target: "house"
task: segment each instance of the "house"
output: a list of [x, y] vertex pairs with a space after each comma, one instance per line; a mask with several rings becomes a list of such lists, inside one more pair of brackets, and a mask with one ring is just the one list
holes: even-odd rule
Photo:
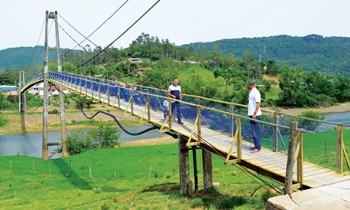
[[142, 67], [144, 68], [140, 68], [136, 69], [136, 70], [138, 74], [142, 74], [144, 70], [151, 69], [151, 67]]
[[17, 90], [17, 86], [11, 86], [5, 85], [1, 85], [0, 88], [0, 92], [4, 92], [7, 91], [5, 92], [9, 91], [13, 91]]
[[143, 60], [140, 58], [128, 58], [128, 61], [132, 63], [142, 63]]

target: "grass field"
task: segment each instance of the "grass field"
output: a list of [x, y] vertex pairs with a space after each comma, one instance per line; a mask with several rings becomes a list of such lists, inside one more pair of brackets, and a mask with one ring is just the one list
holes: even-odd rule
[[[0, 157], [0, 209], [187, 209], [194, 208], [198, 209], [205, 208], [214, 209], [218, 208], [225, 209], [235, 207], [235, 209], [264, 209], [264, 201], [271, 195], [271, 191], [261, 186], [235, 167], [231, 165], [224, 166], [223, 159], [213, 157], [213, 171], [214, 181], [220, 184], [219, 186], [190, 196], [183, 196], [179, 194], [178, 149], [177, 144], [166, 144], [153, 146], [131, 147], [125, 147], [113, 149], [94, 150], [72, 157], [46, 161], [36, 158], [16, 156]], [[199, 166], [200, 188], [202, 190], [201, 171]], [[198, 160], [200, 160], [200, 152], [197, 152]], [[70, 173], [70, 163], [73, 167]], [[91, 177], [88, 169], [91, 168]]]

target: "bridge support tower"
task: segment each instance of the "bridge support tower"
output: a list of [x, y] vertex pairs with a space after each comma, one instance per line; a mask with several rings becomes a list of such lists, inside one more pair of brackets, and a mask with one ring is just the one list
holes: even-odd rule
[[60, 57], [60, 50], [59, 35], [58, 28], [57, 11], [51, 12], [46, 11], [45, 26], [45, 54], [44, 77], [44, 87], [43, 120], [43, 133], [42, 156], [43, 159], [48, 159], [49, 156], [48, 149], [49, 146], [55, 146], [62, 145], [62, 153], [63, 157], [68, 156], [67, 139], [66, 125], [65, 118], [64, 97], [61, 90], [59, 94], [60, 104], [60, 109], [61, 131], [61, 142], [53, 143], [49, 143], [48, 140], [48, 93], [49, 85], [48, 87], [49, 71], [49, 57], [48, 34], [48, 23], [49, 19], [54, 19], [55, 23], [56, 45], [57, 59], [58, 72], [62, 72], [62, 69]]

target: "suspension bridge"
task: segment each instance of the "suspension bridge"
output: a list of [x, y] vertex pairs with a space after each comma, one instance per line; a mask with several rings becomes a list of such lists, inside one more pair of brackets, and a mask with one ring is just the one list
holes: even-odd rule
[[[252, 139], [250, 128], [250, 120], [245, 114], [245, 106], [206, 98], [197, 96], [185, 95], [182, 101], [178, 101], [181, 105], [184, 125], [179, 124], [174, 120], [170, 120], [174, 114], [170, 113], [164, 120], [164, 113], [163, 100], [169, 100], [165, 91], [150, 87], [129, 85], [61, 72], [49, 72], [47, 80], [60, 87], [65, 87], [76, 93], [109, 105], [146, 121], [158, 128], [160, 132], [168, 132], [181, 136], [186, 142], [186, 147], [200, 147], [224, 158], [225, 164], [237, 163], [279, 181], [284, 182], [289, 174], [293, 174], [291, 178], [297, 188], [313, 188], [343, 181], [350, 180], [350, 176], [344, 176], [343, 171], [344, 162], [349, 168], [349, 162], [344, 144], [344, 125], [335, 125], [338, 130], [314, 131], [307, 131], [309, 127], [294, 123], [283, 121], [282, 113], [264, 111], [265, 120], [259, 122], [261, 132], [263, 149], [258, 153], [251, 153]], [[315, 151], [315, 147], [321, 150], [323, 147], [314, 136], [320, 137], [322, 133], [327, 134], [324, 138], [332, 137], [334, 139], [327, 139], [329, 145], [329, 157], [318, 159], [313, 159], [309, 156], [320, 156], [322, 151], [311, 153], [307, 149]], [[45, 80], [44, 74], [40, 74], [24, 86], [20, 92], [22, 94], [33, 86]], [[310, 161], [305, 161], [305, 153]], [[327, 125], [332, 123], [322, 122]], [[171, 107], [166, 108], [171, 111]], [[295, 160], [297, 164], [292, 164]], [[335, 161], [332, 163], [328, 160]]]
[[[38, 83], [44, 82], [43, 123], [43, 158], [48, 159], [48, 147], [52, 145], [62, 145], [63, 156], [68, 156], [66, 141], [66, 134], [64, 108], [64, 94], [60, 92], [61, 131], [62, 135], [61, 142], [53, 143], [48, 143], [48, 83], [55, 84], [59, 90], [65, 88], [76, 94], [90, 98], [100, 103], [104, 103], [127, 114], [139, 117], [141, 121], [146, 121], [155, 128], [179, 139], [180, 191], [184, 195], [192, 190], [189, 171], [189, 151], [192, 151], [195, 157], [196, 149], [202, 149], [203, 181], [205, 188], [213, 186], [212, 175], [212, 154], [222, 157], [225, 164], [235, 164], [284, 183], [284, 193], [289, 194], [295, 190], [321, 187], [344, 182], [350, 180], [349, 172], [350, 164], [345, 145], [344, 135], [347, 125], [295, 116], [275, 111], [263, 109], [263, 115], [261, 120], [250, 119], [246, 114], [248, 108], [244, 105], [221, 101], [203, 97], [185, 94], [182, 100], [169, 99], [167, 91], [151, 87], [105, 80], [62, 72], [59, 48], [57, 13], [46, 13], [45, 63], [44, 72], [25, 84], [24, 74], [20, 73], [20, 82], [22, 86], [19, 92], [19, 112], [25, 112], [25, 92]], [[49, 71], [48, 58], [47, 22], [50, 18], [54, 19], [56, 24], [56, 45], [58, 70]], [[251, 121], [257, 121], [260, 125], [260, 130], [262, 149], [257, 153], [250, 152], [253, 145], [250, 125]], [[177, 115], [171, 111], [171, 104], [175, 101], [180, 104], [184, 124], [180, 124], [172, 117]], [[198, 190], [197, 159], [193, 158], [195, 190]], [[169, 102], [169, 107], [163, 107], [165, 99]], [[164, 115], [165, 110], [169, 110], [168, 114]]]

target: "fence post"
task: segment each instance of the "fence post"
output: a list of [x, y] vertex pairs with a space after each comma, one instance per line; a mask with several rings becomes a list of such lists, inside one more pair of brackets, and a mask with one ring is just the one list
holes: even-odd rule
[[197, 119], [198, 117], [197, 124], [197, 128], [198, 140], [198, 144], [200, 144], [201, 140], [201, 110], [199, 104], [197, 107]]
[[290, 127], [290, 135], [288, 153], [288, 158], [286, 167], [285, 184], [285, 194], [290, 194], [292, 190], [293, 174], [294, 163], [295, 161], [296, 145], [298, 133], [297, 129], [298, 127], [298, 122], [292, 122], [291, 126]]
[[231, 118], [231, 127], [232, 133], [231, 131], [231, 135], [233, 138], [235, 134], [234, 127], [234, 118], [233, 114], [234, 112], [234, 108], [232, 104], [230, 105], [231, 111], [231, 115], [232, 113]]
[[242, 133], [241, 118], [239, 117], [237, 117], [236, 122], [237, 128], [236, 128], [238, 133], [237, 134], [237, 161], [240, 162], [242, 158]]
[[110, 104], [110, 84], [108, 84], [107, 87], [107, 102], [109, 106]]
[[275, 124], [273, 132], [273, 151], [276, 152], [278, 151], [278, 141], [277, 132], [278, 128], [277, 126], [278, 120], [277, 118], [278, 116], [276, 112], [274, 112], [273, 115], [273, 124]]
[[337, 164], [336, 162], [337, 168], [337, 172], [339, 173], [343, 173], [343, 155], [344, 155], [342, 147], [343, 143], [343, 137], [344, 127], [340, 125], [337, 125]]
[[172, 103], [170, 97], [168, 97], [169, 108], [169, 112], [168, 117], [169, 115], [168, 119], [169, 117], [169, 129], [173, 128], [172, 127], [172, 110], [173, 112], [172, 107]]
[[92, 81], [91, 88], [92, 91], [91, 92], [91, 97], [94, 101], [94, 84]]
[[99, 103], [101, 103], [101, 84], [99, 81], [98, 86], [98, 93], [99, 99]]
[[131, 115], [134, 115], [134, 105], [133, 107], [134, 102], [133, 95], [134, 95], [134, 91], [132, 89], [130, 92], [131, 101], [130, 99], [131, 107]]
[[121, 90], [119, 86], [118, 87], [118, 97], [117, 95], [118, 101], [118, 107], [120, 110], [120, 105], [121, 103], [120, 102]]
[[298, 134], [298, 140], [299, 148], [297, 162], [297, 181], [300, 185], [301, 189], [303, 185], [303, 134], [304, 133], [300, 132]]
[[150, 100], [150, 96], [148, 94], [147, 97], [147, 103], [148, 101], [147, 106], [147, 113], [148, 121], [149, 123], [151, 119], [151, 115], [150, 110], [151, 112], [150, 107], [150, 102], [151, 104]]

